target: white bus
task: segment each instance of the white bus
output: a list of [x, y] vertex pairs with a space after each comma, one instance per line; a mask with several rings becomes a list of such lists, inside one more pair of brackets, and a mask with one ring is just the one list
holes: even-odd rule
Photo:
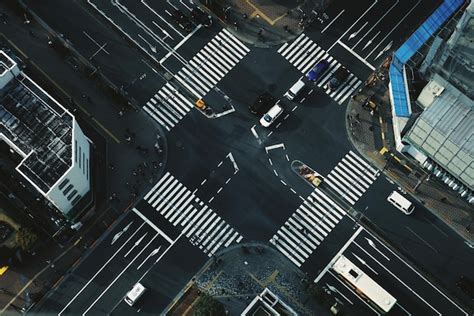
[[128, 305], [133, 306], [138, 299], [143, 295], [146, 289], [141, 283], [136, 283], [132, 289], [128, 292], [124, 299], [125, 301]]
[[397, 300], [367, 275], [348, 259], [345, 256], [341, 255], [332, 266], [333, 270], [354, 289], [356, 293], [366, 300], [383, 313], [387, 313], [395, 304]]

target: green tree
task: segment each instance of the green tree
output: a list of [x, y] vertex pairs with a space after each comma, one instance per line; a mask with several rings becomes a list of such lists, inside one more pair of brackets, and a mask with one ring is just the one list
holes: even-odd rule
[[20, 227], [18, 231], [16, 233], [16, 240], [17, 244], [22, 248], [20, 249], [27, 250], [36, 242], [38, 238], [36, 234], [30, 229], [24, 227]]
[[224, 306], [219, 301], [215, 299], [211, 296], [205, 293], [202, 293], [195, 306], [193, 315], [198, 316], [217, 316], [224, 315], [226, 314]]

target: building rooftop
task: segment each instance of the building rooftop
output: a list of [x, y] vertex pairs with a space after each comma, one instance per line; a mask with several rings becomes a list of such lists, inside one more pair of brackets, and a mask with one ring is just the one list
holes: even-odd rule
[[[0, 78], [3, 86], [0, 90], [0, 136], [24, 158], [16, 169], [21, 173], [42, 191], [47, 193], [72, 164], [72, 137], [73, 117], [49, 95], [24, 74], [20, 73], [10, 79], [2, 78], [0, 69]], [[2, 53], [0, 57], [1, 64], [6, 55]]]
[[249, 305], [241, 314], [243, 316], [261, 316], [277, 316], [281, 315], [296, 316], [297, 314], [294, 310], [282, 301], [272, 292], [266, 287], [263, 292], [255, 297], [253, 301]]
[[[444, 87], [439, 95], [432, 97], [432, 101], [418, 118], [411, 129], [404, 137], [404, 139], [417, 146], [429, 157], [459, 179], [471, 189], [474, 189], [474, 102], [460, 91], [436, 74], [434, 78], [435, 85]], [[431, 99], [423, 96], [424, 93], [433, 93], [429, 83], [420, 96], [425, 102]]]

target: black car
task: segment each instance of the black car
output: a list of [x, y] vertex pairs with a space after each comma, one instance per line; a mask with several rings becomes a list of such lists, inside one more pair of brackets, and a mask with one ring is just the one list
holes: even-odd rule
[[213, 21], [211, 16], [206, 13], [201, 9], [197, 7], [196, 7], [192, 10], [191, 15], [191, 16], [193, 20], [196, 24], [200, 24], [206, 27], [210, 27], [211, 26]]
[[190, 20], [183, 12], [179, 10], [175, 10], [172, 15], [173, 20], [184, 30], [190, 32], [193, 28], [193, 26]]
[[331, 90], [332, 91], [336, 90], [341, 84], [343, 82], [347, 79], [350, 73], [344, 66], [340, 66], [336, 71], [326, 86], [326, 88]]
[[253, 104], [249, 106], [249, 109], [251, 113], [256, 115], [260, 115], [260, 116], [266, 113], [275, 103], [275, 98], [268, 93], [266, 92], [262, 94], [258, 96], [258, 97]]

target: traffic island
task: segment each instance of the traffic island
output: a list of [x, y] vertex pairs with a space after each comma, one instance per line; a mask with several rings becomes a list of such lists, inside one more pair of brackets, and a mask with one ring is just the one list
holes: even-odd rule
[[169, 315], [192, 315], [199, 303], [200, 299], [203, 295], [211, 297], [222, 305], [228, 315], [239, 315], [250, 306], [253, 302], [266, 293], [270, 292], [284, 304], [288, 306], [298, 314], [303, 315], [328, 314], [330, 306], [334, 304], [332, 297], [326, 297], [324, 305], [320, 303], [322, 289], [315, 289], [318, 285], [312, 283], [307, 276], [285, 257], [273, 248], [261, 243], [248, 243], [230, 247], [212, 257], [164, 312]]

